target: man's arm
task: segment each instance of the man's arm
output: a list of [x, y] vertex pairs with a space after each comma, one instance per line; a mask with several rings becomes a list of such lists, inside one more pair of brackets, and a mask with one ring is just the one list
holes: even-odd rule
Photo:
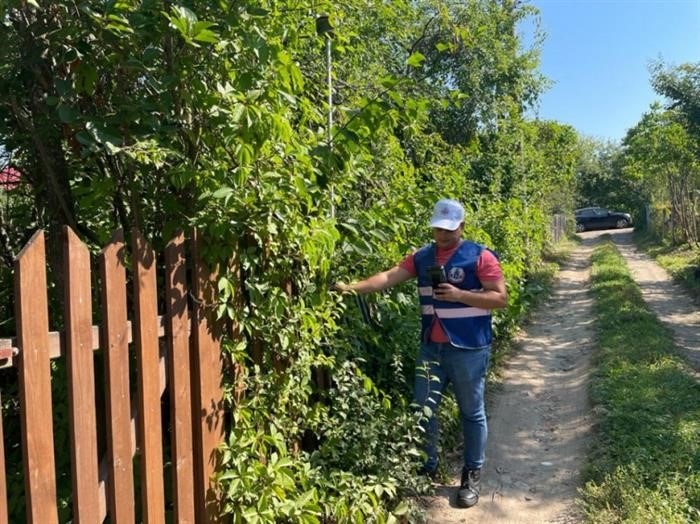
[[360, 294], [366, 294], [372, 292], [381, 291], [394, 286], [409, 279], [413, 276], [409, 271], [397, 265], [391, 269], [377, 273], [361, 281], [349, 284], [340, 283], [336, 283], [334, 287], [338, 290], [344, 292], [354, 291]]
[[504, 278], [499, 280], [487, 281], [482, 281], [482, 289], [474, 291], [464, 290], [458, 288], [448, 283], [442, 283], [434, 292], [434, 296], [439, 300], [462, 303], [466, 305], [486, 309], [493, 309], [506, 307], [507, 303], [507, 293]]

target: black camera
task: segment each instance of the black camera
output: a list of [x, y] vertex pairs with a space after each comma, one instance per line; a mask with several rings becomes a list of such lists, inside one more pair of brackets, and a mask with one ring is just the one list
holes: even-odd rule
[[441, 283], [447, 282], [447, 279], [445, 271], [444, 266], [437, 266], [428, 266], [427, 271], [428, 275], [432, 283], [432, 287], [436, 288]]

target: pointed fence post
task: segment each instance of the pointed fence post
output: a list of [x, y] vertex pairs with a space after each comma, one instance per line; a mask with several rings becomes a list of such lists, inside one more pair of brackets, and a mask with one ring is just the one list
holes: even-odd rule
[[18, 361], [21, 423], [27, 522], [35, 524], [58, 524], [56, 493], [55, 462], [52, 422], [52, 402], [51, 389], [47, 288], [44, 231], [37, 231], [15, 259], [15, 289], [17, 333], [18, 347], [20, 351]]
[[105, 354], [105, 382], [107, 436], [106, 479], [106, 496], [111, 522], [118, 524], [130, 524], [136, 521], [135, 512], [133, 466], [133, 455], [131, 433], [131, 400], [129, 380], [129, 340], [130, 329], [127, 318], [125, 248], [123, 231], [118, 230], [113, 235], [109, 243], [102, 251], [100, 257], [102, 324], [101, 335], [101, 345]]
[[69, 396], [70, 436], [73, 501], [73, 517], [76, 524], [94, 523], [98, 521], [98, 469], [93, 347], [92, 349], [92, 313], [90, 255], [87, 248], [69, 227], [64, 226], [65, 324], [65, 333]]

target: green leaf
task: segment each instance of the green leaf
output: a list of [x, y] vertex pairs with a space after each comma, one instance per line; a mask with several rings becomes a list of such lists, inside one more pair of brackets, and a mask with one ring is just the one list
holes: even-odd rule
[[198, 41], [210, 43], [217, 43], [219, 40], [219, 36], [213, 31], [209, 29], [217, 24], [206, 21], [199, 21], [194, 24], [191, 30], [192, 38]]
[[92, 95], [94, 91], [97, 79], [97, 70], [94, 66], [88, 65], [82, 65], [77, 69], [76, 84], [77, 92], [82, 92], [88, 95]]
[[77, 120], [78, 114], [71, 106], [60, 104], [57, 109], [58, 115], [60, 119], [63, 123], [72, 124]]
[[185, 28], [194, 26], [197, 22], [197, 17], [194, 12], [186, 7], [182, 6], [174, 6], [170, 9], [177, 15], [178, 22], [182, 24]]
[[360, 234], [357, 228], [353, 225], [349, 223], [345, 222], [340, 222], [342, 223], [338, 223], [338, 227], [343, 228], [341, 229], [346, 229], [353, 233], [354, 235], [359, 236]]
[[207, 43], [215, 43], [219, 42], [219, 36], [214, 32], [206, 29], [199, 32], [193, 36], [194, 40]]
[[121, 150], [119, 146], [121, 143], [121, 139], [114, 131], [105, 129], [100, 127], [93, 122], [87, 122], [85, 125], [86, 129], [97, 143], [102, 145], [110, 154], [114, 154]]
[[59, 96], [63, 97], [69, 95], [73, 93], [73, 85], [71, 81], [64, 79], [55, 79], [55, 84], [56, 90]]
[[422, 63], [426, 58], [423, 54], [419, 52], [415, 52], [408, 58], [407, 63], [408, 66], [415, 67], [417, 68], [421, 66]]
[[398, 78], [391, 76], [386, 76], [379, 79], [380, 84], [385, 88], [392, 88], [396, 86], [400, 81]]
[[230, 114], [229, 122], [238, 123], [241, 119], [244, 114], [245, 110], [245, 105], [241, 104], [236, 104]]
[[263, 8], [262, 8], [251, 7], [247, 9], [247, 11], [250, 15], [258, 17], [265, 17], [269, 16], [270, 11]]
[[162, 53], [162, 49], [152, 46], [148, 46], [144, 51], [142, 55], [142, 60], [145, 64], [149, 64], [158, 58]]
[[229, 197], [234, 191], [232, 188], [228, 187], [222, 187], [214, 192], [211, 196], [216, 199], [223, 199]]

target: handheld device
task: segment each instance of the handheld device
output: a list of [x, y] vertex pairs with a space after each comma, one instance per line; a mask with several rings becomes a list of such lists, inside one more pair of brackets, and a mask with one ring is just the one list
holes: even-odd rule
[[440, 283], [448, 282], [445, 271], [444, 266], [435, 265], [437, 266], [428, 266], [427, 271], [428, 275], [432, 283], [432, 287], [438, 287]]

